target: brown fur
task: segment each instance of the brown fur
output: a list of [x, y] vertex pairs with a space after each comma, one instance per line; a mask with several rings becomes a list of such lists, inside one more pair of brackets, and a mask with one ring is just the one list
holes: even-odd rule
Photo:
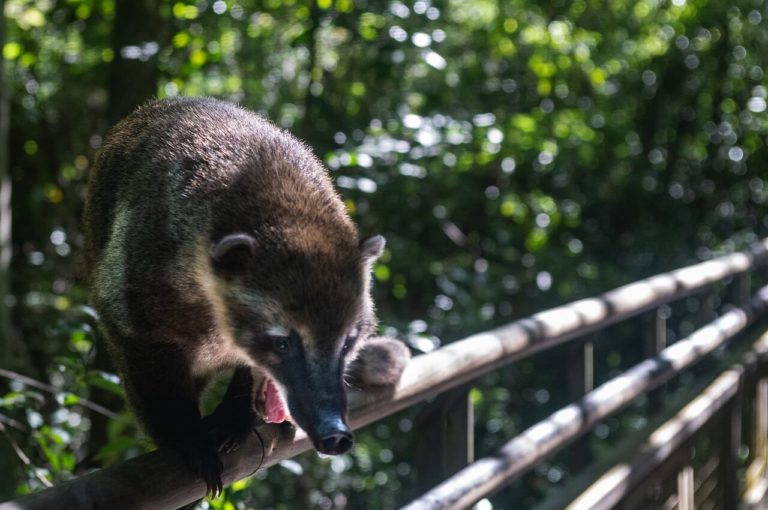
[[[147, 431], [161, 445], [174, 447], [203, 475], [210, 491], [220, 490], [221, 465], [215, 448], [242, 438], [254, 423], [251, 369], [272, 376], [295, 402], [291, 409], [302, 426], [314, 427], [312, 405], [345, 409], [343, 390], [338, 390], [347, 352], [341, 345], [356, 340], [361, 361], [366, 359], [364, 342], [374, 330], [376, 323], [368, 288], [370, 266], [383, 247], [382, 237], [362, 242], [324, 167], [300, 141], [257, 115], [229, 103], [198, 97], [149, 102], [117, 125], [110, 134], [92, 172], [84, 217], [86, 240], [85, 262], [91, 280], [92, 296], [132, 406]], [[197, 409], [199, 394], [209, 376], [231, 366], [238, 367], [227, 395], [209, 426]], [[374, 355], [379, 375], [366, 378], [374, 384], [393, 384], [399, 376], [408, 350], [394, 347], [389, 369]], [[301, 339], [288, 356], [274, 352], [274, 339], [265, 333], [276, 327], [292, 331], [291, 338]], [[315, 379], [302, 381], [302, 372]]]

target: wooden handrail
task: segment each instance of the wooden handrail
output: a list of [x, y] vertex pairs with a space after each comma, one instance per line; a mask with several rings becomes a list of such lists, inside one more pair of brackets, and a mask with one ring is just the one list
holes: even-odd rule
[[[585, 299], [551, 309], [501, 327], [457, 341], [428, 354], [414, 357], [406, 368], [398, 387], [392, 392], [350, 392], [350, 425], [356, 429], [450, 389], [464, 384], [506, 364], [637, 315], [643, 312], [702, 290], [714, 283], [750, 270], [768, 261], [768, 238], [753, 245], [749, 251], [735, 253], [655, 276], [614, 289], [598, 297]], [[58, 508], [119, 508], [122, 502], [127, 509], [139, 505], [146, 509], [179, 507], [204, 496], [204, 484], [188, 474], [172, 452], [156, 451], [80, 477], [70, 482], [0, 506], [0, 510], [46, 508], [55, 500]], [[224, 456], [224, 483], [228, 484], [310, 448], [310, 443], [301, 431], [292, 437], [284, 427], [265, 425], [258, 429], [259, 438], [253, 437], [237, 452]]]

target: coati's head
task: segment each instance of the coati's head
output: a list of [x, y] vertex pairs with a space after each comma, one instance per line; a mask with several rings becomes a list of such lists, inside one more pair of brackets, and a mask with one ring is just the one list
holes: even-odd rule
[[385, 241], [382, 236], [374, 236], [359, 242], [356, 235], [321, 236], [322, 227], [307, 233], [306, 228], [295, 236], [283, 230], [278, 233], [234, 233], [215, 240], [210, 248], [210, 255], [226, 310], [226, 319], [234, 341], [255, 366], [263, 369], [269, 375], [259, 390], [264, 415], [268, 421], [279, 422], [285, 419], [284, 398], [293, 421], [308, 433], [318, 451], [329, 454], [345, 453], [352, 445], [352, 434], [346, 423], [346, 394], [344, 386], [344, 372], [357, 347], [373, 333], [376, 325], [369, 289], [371, 266], [383, 251]]

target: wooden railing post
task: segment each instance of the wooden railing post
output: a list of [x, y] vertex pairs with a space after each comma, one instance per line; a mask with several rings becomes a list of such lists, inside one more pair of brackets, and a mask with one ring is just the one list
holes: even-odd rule
[[768, 462], [768, 378], [762, 373], [757, 381], [754, 402], [754, 427], [752, 438], [754, 453], [753, 470], [752, 477], [756, 478], [764, 476]]
[[416, 462], [417, 484], [419, 490], [426, 491], [460, 470], [474, 460], [474, 413], [469, 394], [470, 387], [464, 386], [449, 391], [441, 395], [417, 416], [414, 427], [416, 435]]
[[694, 491], [694, 471], [692, 466], [686, 465], [678, 474], [677, 485], [678, 501], [677, 510], [695, 510]]
[[666, 306], [662, 306], [649, 312], [645, 317], [644, 332], [644, 343], [643, 354], [645, 358], [655, 357], [660, 352], [667, 347], [667, 320], [670, 316], [670, 309]]
[[[669, 307], [665, 305], [648, 312], [645, 318], [644, 331], [643, 354], [644, 358], [652, 358], [658, 355], [663, 349], [667, 347], [667, 320], [670, 316], [671, 312]], [[658, 412], [662, 406], [661, 396], [662, 390], [658, 389], [648, 393], [648, 410], [650, 414]]]
[[[568, 366], [568, 385], [570, 398], [575, 401], [594, 389], [594, 346], [592, 340], [586, 340], [582, 342], [575, 342], [570, 350]], [[568, 462], [570, 469], [576, 471], [587, 465], [591, 459], [590, 441], [589, 436], [585, 435], [574, 442], [568, 450], [569, 457]]]
[[737, 392], [723, 410], [724, 433], [721, 456], [721, 467], [723, 474], [723, 509], [738, 508], [741, 493], [738, 473], [740, 464], [739, 453], [741, 446], [742, 420], [742, 400], [744, 380], [744, 375], [742, 374]]
[[739, 274], [733, 277], [731, 294], [734, 306], [741, 306], [749, 302], [751, 295], [751, 272], [747, 271]]

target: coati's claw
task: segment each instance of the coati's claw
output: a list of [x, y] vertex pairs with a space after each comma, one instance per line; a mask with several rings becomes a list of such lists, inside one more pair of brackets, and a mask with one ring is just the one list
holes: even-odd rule
[[222, 494], [223, 490], [223, 485], [221, 477], [216, 475], [214, 472], [204, 473], [203, 475], [206, 482], [206, 486], [207, 490], [206, 494], [213, 498], [217, 498]]
[[350, 385], [358, 387], [384, 387], [393, 386], [397, 384], [410, 358], [410, 352], [406, 345], [398, 339], [387, 337], [372, 337], [360, 349], [357, 356], [350, 364], [347, 369], [345, 378]]
[[223, 483], [222, 479], [223, 469], [223, 465], [213, 441], [208, 438], [199, 438], [197, 442], [188, 444], [180, 448], [184, 462], [190, 469], [194, 473], [201, 477], [206, 485], [206, 494], [215, 497], [219, 496], [223, 490]]
[[223, 466], [217, 454], [215, 458], [211, 458], [203, 461], [201, 468], [201, 475], [206, 484], [206, 494], [214, 498], [220, 496], [223, 491], [223, 481], [221, 476], [223, 472]]

